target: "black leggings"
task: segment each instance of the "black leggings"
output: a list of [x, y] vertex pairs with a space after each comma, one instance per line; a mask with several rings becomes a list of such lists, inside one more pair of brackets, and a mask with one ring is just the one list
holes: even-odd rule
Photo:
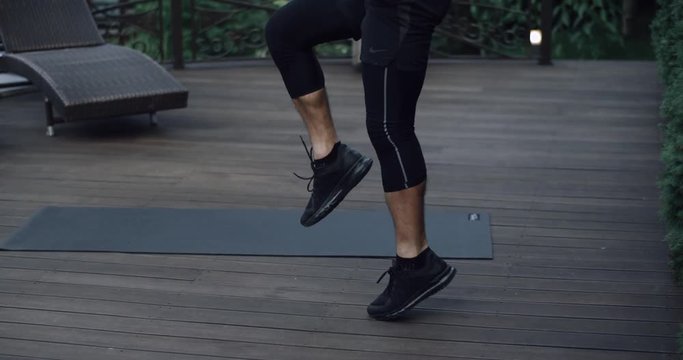
[[365, 93], [367, 131], [381, 164], [383, 185], [385, 192], [397, 191], [418, 185], [426, 179], [426, 169], [420, 145], [414, 131], [415, 110], [425, 75], [432, 33], [447, 11], [451, 0], [292, 0], [273, 15], [266, 26], [266, 37], [271, 54], [282, 76], [290, 96], [294, 99], [321, 89], [325, 86], [323, 73], [313, 51], [315, 45], [326, 42], [350, 38], [363, 38], [361, 55]]

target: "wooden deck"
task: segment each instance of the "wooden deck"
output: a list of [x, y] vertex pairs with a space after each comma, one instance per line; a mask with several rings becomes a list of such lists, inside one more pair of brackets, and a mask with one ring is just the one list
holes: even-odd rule
[[[364, 308], [384, 286], [374, 282], [390, 263], [386, 260], [13, 252], [0, 252], [0, 359], [429, 359], [677, 359], [675, 336], [683, 319], [683, 292], [671, 279], [663, 230], [657, 218], [660, 133], [658, 111], [661, 91], [653, 62], [559, 62], [553, 67], [541, 67], [525, 62], [464, 62], [432, 64], [419, 106], [417, 125], [430, 172], [429, 204], [492, 213], [495, 261], [454, 261], [459, 273], [451, 286], [419, 306], [406, 321], [386, 323], [368, 320]], [[307, 174], [308, 162], [297, 135], [305, 132], [287, 97], [278, 73], [270, 64], [203, 66], [174, 73], [191, 90], [189, 109], [161, 113], [162, 127], [150, 130], [144, 116], [57, 126], [57, 138], [44, 137], [42, 103], [38, 93], [0, 99], [0, 237], [8, 236], [35, 211], [46, 205], [161, 207], [302, 207], [306, 201], [305, 183], [291, 175], [291, 170]], [[326, 64], [327, 81], [340, 135], [347, 142], [373, 156], [363, 123], [364, 111], [360, 75], [346, 65]], [[345, 208], [383, 208], [379, 167], [341, 205]]]

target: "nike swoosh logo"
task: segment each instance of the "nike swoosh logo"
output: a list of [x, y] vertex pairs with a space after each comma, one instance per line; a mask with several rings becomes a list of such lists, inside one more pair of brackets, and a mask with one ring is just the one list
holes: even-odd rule
[[389, 49], [375, 49], [372, 47], [369, 48], [370, 53], [376, 53], [386, 51]]

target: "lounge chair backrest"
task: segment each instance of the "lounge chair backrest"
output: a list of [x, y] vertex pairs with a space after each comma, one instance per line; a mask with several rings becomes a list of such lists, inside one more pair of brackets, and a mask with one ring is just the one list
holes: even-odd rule
[[98, 31], [90, 10], [85, 0], [0, 0], [0, 32], [6, 51], [10, 53], [89, 46], [103, 44], [104, 42]]

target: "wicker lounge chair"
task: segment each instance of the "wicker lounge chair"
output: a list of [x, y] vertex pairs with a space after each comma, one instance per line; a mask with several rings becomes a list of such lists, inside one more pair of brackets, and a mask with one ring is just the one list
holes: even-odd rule
[[[87, 119], [148, 113], [152, 124], [156, 125], [156, 111], [187, 107], [188, 91], [163, 68], [144, 54], [128, 48], [105, 43], [99, 33], [85, 0], [0, 0], [0, 32], [6, 52], [0, 56], [0, 70], [17, 74], [27, 78], [41, 90], [45, 97], [48, 136], [54, 136], [54, 123]], [[53, 116], [53, 108], [59, 116]]]

